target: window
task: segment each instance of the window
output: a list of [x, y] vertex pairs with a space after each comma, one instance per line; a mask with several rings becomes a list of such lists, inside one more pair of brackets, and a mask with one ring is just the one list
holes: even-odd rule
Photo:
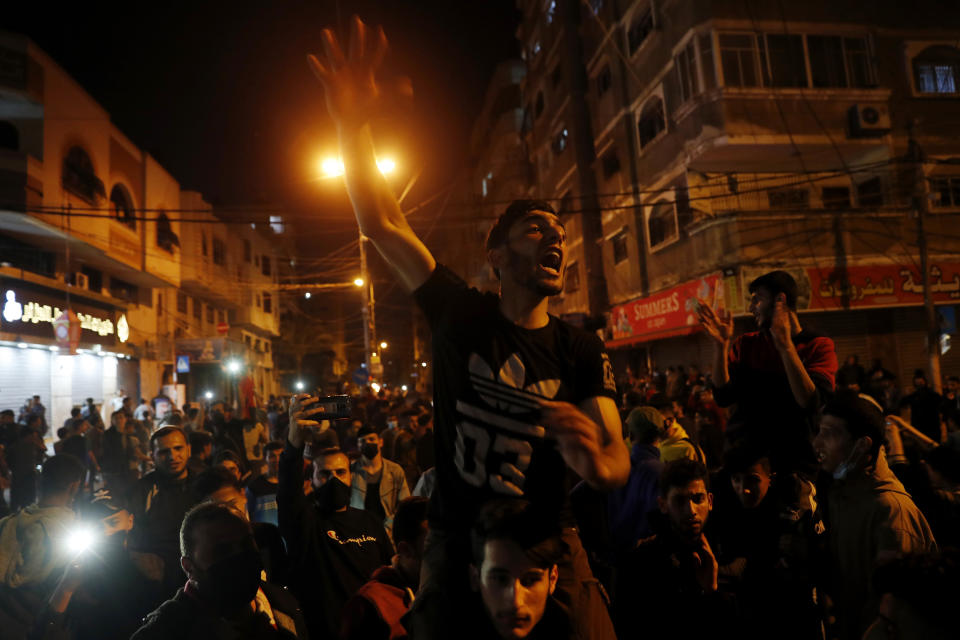
[[206, 232], [201, 230], [201, 252], [203, 257], [208, 257], [208, 249]]
[[262, 275], [267, 276], [271, 276], [271, 261], [270, 256], [264, 255], [261, 260], [261, 269]]
[[[133, 303], [137, 303], [139, 299], [139, 290], [137, 286], [128, 282], [119, 279], [111, 276], [109, 292], [112, 297], [124, 300]], [[99, 291], [99, 288], [94, 288], [94, 282], [91, 278], [91, 289]]]
[[227, 311], [225, 310], [219, 310], [217, 313], [218, 321], [226, 323], [227, 321]]
[[925, 49], [913, 59], [913, 65], [917, 92], [928, 94], [957, 94], [960, 90], [960, 49], [949, 46], [933, 46]]
[[850, 208], [850, 188], [845, 186], [830, 186], [822, 188], [821, 195], [824, 209], [846, 209]]
[[541, 44], [539, 40], [536, 40], [533, 44], [531, 48], [531, 59], [535, 57], [540, 53], [541, 49]]
[[884, 203], [882, 184], [880, 177], [876, 176], [857, 185], [857, 196], [859, 207], [881, 207]]
[[208, 305], [206, 308], [206, 321], [209, 325], [214, 323], [214, 310], [212, 306]]
[[554, 137], [551, 147], [555, 155], [560, 155], [567, 147], [569, 133], [567, 128], [563, 127]]
[[264, 292], [262, 296], [262, 306], [264, 313], [272, 313], [272, 297], [270, 293]]
[[248, 239], [243, 239], [243, 248], [244, 262], [250, 263], [252, 258], [251, 257], [252, 253], [251, 244]]
[[852, 38], [824, 35], [807, 35], [807, 41], [811, 78], [811, 85], [818, 88], [825, 87], [870, 87], [876, 84], [866, 38]]
[[788, 188], [782, 189], [774, 189], [768, 190], [768, 199], [770, 208], [775, 209], [795, 209], [802, 208], [804, 209], [809, 207], [809, 193], [808, 189]]
[[259, 292], [257, 292], [255, 296], [255, 304], [258, 309], [262, 308], [261, 301], [261, 296]]
[[938, 177], [930, 179], [931, 192], [935, 197], [931, 205], [937, 208], [960, 207], [960, 176], [954, 177]]
[[669, 202], [660, 202], [653, 205], [650, 209], [647, 223], [649, 242], [652, 249], [676, 239], [678, 236], [677, 220], [673, 203]]
[[677, 70], [680, 93], [680, 102], [684, 103], [699, 92], [699, 82], [697, 74], [695, 40], [691, 39], [687, 46], [679, 52], [675, 58], [675, 66]]
[[265, 340], [263, 344], [265, 354], [266, 353], [270, 353], [271, 348], [271, 344], [270, 342]]
[[790, 34], [768, 34], [765, 36], [766, 42], [766, 55], [768, 68], [766, 75], [767, 85], [773, 87], [807, 87], [805, 61], [802, 36]]
[[708, 32], [697, 36], [699, 55], [700, 56], [699, 63], [703, 81], [703, 90], [710, 90], [717, 86], [714, 62], [712, 33]]
[[224, 241], [216, 237], [212, 237], [212, 251], [214, 264], [221, 266], [224, 266], [226, 261], [226, 247]]
[[88, 154], [80, 146], [74, 146], [68, 152], [63, 161], [62, 168], [62, 185], [65, 189], [91, 203], [95, 204], [98, 198], [105, 197], [105, 191], [103, 183], [95, 174], [92, 162]]
[[481, 181], [481, 192], [483, 197], [487, 196], [492, 188], [493, 175], [491, 170]]
[[111, 207], [115, 218], [122, 223], [134, 230], [136, 229], [136, 222], [135, 215], [131, 199], [127, 191], [121, 184], [117, 184], [112, 188], [110, 196]]
[[619, 264], [627, 259], [628, 255], [627, 241], [628, 237], [628, 231], [625, 226], [623, 229], [613, 236], [611, 241], [612, 243], [614, 264]]
[[645, 11], [640, 12], [634, 19], [627, 32], [628, 50], [631, 55], [635, 52], [651, 33], [654, 28], [652, 7], [647, 7]]
[[179, 247], [179, 239], [172, 229], [171, 223], [165, 212], [161, 211], [158, 216], [156, 222], [156, 245], [161, 249], [172, 254], [174, 251], [174, 246]]
[[718, 37], [721, 67], [725, 86], [732, 87], [759, 87], [758, 60], [756, 49], [756, 38], [754, 34], [743, 34], [721, 33]]
[[254, 256], [254, 263], [255, 267], [259, 268], [260, 266], [260, 258], [259, 254]]
[[156, 308], [158, 318], [163, 316], [164, 309], [164, 295], [162, 291], [157, 291]]
[[202, 309], [203, 305], [201, 301], [195, 298], [193, 300], [193, 314], [194, 318], [198, 320], [202, 320]]
[[550, 0], [548, 4], [546, 9], [545, 16], [547, 24], [551, 24], [555, 18], [557, 9], [557, 4], [556, 0]]
[[186, 315], [187, 313], [187, 295], [181, 292], [177, 292], [177, 312]]
[[579, 263], [576, 261], [572, 261], [567, 265], [564, 276], [564, 293], [573, 293], [579, 290], [580, 286], [580, 272]]
[[604, 154], [601, 161], [604, 179], [609, 179], [615, 175], [620, 171], [621, 167], [620, 161], [616, 149], [612, 149]]
[[655, 96], [648, 101], [641, 111], [638, 121], [638, 130], [641, 149], [657, 138], [666, 127], [663, 104], [662, 100], [659, 96]]

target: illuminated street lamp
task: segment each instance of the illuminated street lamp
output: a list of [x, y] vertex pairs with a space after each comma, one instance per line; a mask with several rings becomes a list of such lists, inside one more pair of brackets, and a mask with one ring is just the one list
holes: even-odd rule
[[304, 295], [305, 299], [309, 299], [311, 298], [311, 294], [310, 292], [306, 292]]
[[365, 283], [365, 280], [361, 277], [357, 277], [353, 282], [355, 286], [359, 287], [363, 287]]
[[236, 359], [232, 359], [227, 362], [226, 365], [228, 372], [234, 375], [238, 374], [241, 371], [242, 365], [240, 361]]
[[298, 380], [295, 384], [295, 386], [298, 391], [303, 390], [304, 387], [304, 383], [303, 382]]
[[386, 350], [388, 346], [388, 343], [385, 341], [381, 341], [379, 344], [381, 350]]
[[[320, 172], [323, 178], [332, 178], [344, 175], [344, 165], [342, 159], [331, 157], [326, 157], [321, 160], [320, 165]], [[388, 157], [375, 160], [382, 175], [387, 175], [394, 172], [397, 167], [396, 161]]]
[[426, 362], [422, 362], [420, 363], [422, 368], [426, 368], [427, 367], [427, 363]]
[[213, 392], [208, 390], [209, 391], [206, 391], [204, 395], [207, 400], [211, 400], [213, 397]]

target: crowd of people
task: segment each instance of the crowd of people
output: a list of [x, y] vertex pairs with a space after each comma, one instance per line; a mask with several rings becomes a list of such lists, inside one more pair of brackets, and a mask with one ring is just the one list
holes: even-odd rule
[[840, 368], [833, 340], [801, 325], [795, 281], [785, 271], [768, 272], [749, 285], [755, 329], [736, 337], [730, 315], [699, 301], [700, 324], [717, 345], [710, 369], [618, 378], [598, 336], [566, 324], [547, 312], [549, 298], [562, 292], [566, 254], [564, 223], [547, 201], [515, 200], [493, 224], [485, 246], [500, 294], [478, 292], [437, 261], [412, 230], [376, 166], [369, 121], [385, 103], [374, 76], [386, 49], [386, 37], [354, 18], [348, 55], [330, 30], [323, 31], [324, 59], [309, 57], [339, 135], [347, 188], [360, 226], [429, 321], [433, 342], [433, 395], [360, 392], [342, 417], [339, 403], [305, 393], [236, 412], [226, 402], [155, 413], [158, 403], [124, 401], [99, 422], [92, 400], [62, 427], [55, 454], [44, 460], [45, 414], [37, 397], [19, 415], [3, 411], [2, 437], [14, 511], [0, 522], [0, 627], [4, 638], [76, 639], [447, 638], [613, 639], [718, 637], [823, 639], [954, 638], [951, 605], [960, 595], [960, 461], [956, 438], [957, 380], [951, 377], [941, 397], [918, 371], [912, 392], [900, 398], [882, 366], [864, 372], [853, 359]]

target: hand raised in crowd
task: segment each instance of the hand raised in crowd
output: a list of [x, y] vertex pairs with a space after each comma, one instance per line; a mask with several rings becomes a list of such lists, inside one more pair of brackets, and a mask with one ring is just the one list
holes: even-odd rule
[[786, 305], [784, 297], [780, 293], [774, 302], [774, 308], [771, 320], [770, 331], [777, 349], [785, 349], [793, 346], [792, 337], [792, 325], [790, 312]]
[[348, 54], [345, 55], [334, 32], [328, 28], [322, 31], [324, 54], [322, 60], [313, 55], [308, 55], [308, 63], [323, 87], [328, 111], [338, 126], [351, 128], [364, 125], [387, 104], [395, 102], [389, 94], [412, 95], [409, 79], [400, 79], [397, 87], [388, 87], [376, 81], [375, 75], [382, 63], [389, 45], [383, 30], [380, 26], [374, 32], [355, 15], [351, 21], [351, 32]]
[[705, 331], [717, 342], [721, 344], [727, 344], [731, 341], [733, 334], [733, 318], [732, 313], [724, 311], [719, 312], [715, 312], [707, 302], [698, 298], [698, 318]]
[[305, 445], [305, 430], [320, 428], [320, 423], [314, 417], [324, 413], [324, 406], [309, 406], [318, 402], [318, 397], [307, 394], [300, 394], [292, 397], [290, 402], [289, 413], [288, 441], [295, 447], [299, 448]]

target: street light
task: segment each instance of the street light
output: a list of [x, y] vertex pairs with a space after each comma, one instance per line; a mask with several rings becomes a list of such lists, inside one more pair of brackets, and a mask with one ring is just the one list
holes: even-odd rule
[[420, 363], [422, 368], [426, 368], [427, 367], [427, 363], [426, 362], [422, 362]]
[[365, 280], [361, 277], [357, 277], [353, 282], [356, 287], [363, 287], [365, 283]]
[[232, 374], [236, 374], [240, 372], [242, 366], [240, 361], [235, 359], [227, 361], [227, 368], [228, 372]]
[[[323, 178], [335, 178], [343, 175], [345, 171], [342, 159], [331, 157], [326, 157], [321, 160], [320, 165], [320, 172]], [[397, 167], [396, 161], [388, 157], [376, 159], [376, 164], [382, 175], [387, 175], [394, 172]]]
[[209, 391], [206, 391], [204, 395], [207, 400], [211, 400], [213, 397], [213, 392], [208, 390]]
[[381, 350], [383, 350], [387, 349], [388, 345], [389, 344], [385, 341], [381, 341], [379, 344]]
[[299, 390], [303, 390], [304, 386], [304, 384], [303, 382], [298, 380], [295, 384], [296, 389], [299, 391]]
[[306, 292], [304, 295], [305, 299], [309, 299], [311, 298], [311, 294], [310, 292]]

